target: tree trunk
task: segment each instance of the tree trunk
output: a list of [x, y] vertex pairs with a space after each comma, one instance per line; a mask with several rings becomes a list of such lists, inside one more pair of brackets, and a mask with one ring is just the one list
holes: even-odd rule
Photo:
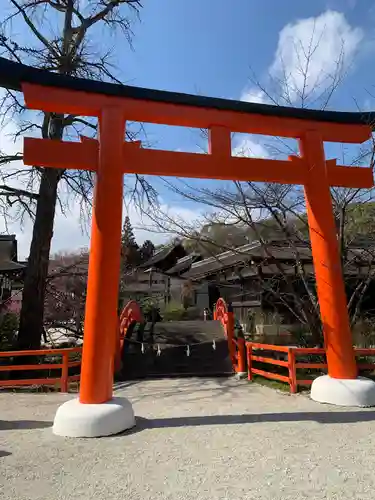
[[39, 349], [41, 342], [43, 328], [44, 304], [46, 285], [46, 280], [48, 273], [49, 260], [51, 241], [53, 234], [53, 228], [57, 195], [57, 187], [62, 173], [56, 169], [44, 169], [41, 178], [39, 190], [39, 197], [37, 203], [36, 214], [29, 257], [25, 277], [19, 329], [17, 344], [17, 349]]

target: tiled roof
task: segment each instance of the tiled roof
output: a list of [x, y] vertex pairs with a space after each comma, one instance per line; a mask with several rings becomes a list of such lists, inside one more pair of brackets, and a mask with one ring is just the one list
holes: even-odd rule
[[176, 265], [169, 269], [167, 272], [168, 275], [179, 275], [183, 272], [189, 270], [192, 265], [197, 262], [201, 260], [202, 258], [200, 254], [194, 252], [182, 258], [177, 261]]
[[162, 249], [153, 255], [149, 260], [142, 264], [139, 268], [158, 267], [158, 264], [162, 263], [166, 259], [175, 252], [178, 258], [179, 255], [185, 255], [186, 253], [182, 245], [180, 243], [168, 246]]
[[[294, 263], [297, 259], [307, 265], [312, 264], [311, 248], [307, 242], [292, 243], [287, 240], [276, 240], [268, 242], [266, 246], [262, 245], [257, 241], [251, 243], [200, 261], [192, 264], [191, 268], [181, 276], [185, 278], [198, 279], [238, 266], [245, 267], [241, 270], [241, 274], [249, 276], [256, 274], [252, 263], [262, 263], [262, 271], [266, 274], [278, 274], [278, 269], [274, 261], [276, 260], [285, 267], [285, 273], [294, 272]], [[356, 246], [352, 246], [348, 249], [346, 261], [353, 265], [347, 267], [351, 267], [361, 265], [368, 265], [369, 262], [375, 262], [375, 245], [371, 248], [370, 244], [361, 243]], [[355, 273], [359, 272], [354, 268]]]
[[18, 262], [17, 261], [17, 241], [15, 235], [0, 235], [0, 272], [6, 272], [17, 271], [22, 269], [26, 267], [26, 266]]

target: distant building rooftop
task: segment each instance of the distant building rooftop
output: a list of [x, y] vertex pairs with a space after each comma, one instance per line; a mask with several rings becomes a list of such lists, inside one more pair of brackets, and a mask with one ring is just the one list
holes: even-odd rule
[[[277, 239], [268, 241], [265, 246], [258, 241], [253, 242], [202, 260], [192, 264], [189, 270], [182, 274], [182, 278], [189, 278], [195, 280], [203, 279], [211, 275], [239, 266], [244, 267], [241, 271], [242, 277], [248, 277], [257, 274], [256, 267], [252, 264], [262, 263], [262, 272], [266, 274], [277, 274], [279, 271], [275, 262], [280, 262], [289, 265], [291, 273], [294, 264], [297, 259], [305, 265], [309, 265], [309, 270], [313, 273], [311, 249], [308, 242]], [[367, 265], [369, 261], [375, 264], [375, 239], [372, 243], [367, 239], [365, 240], [356, 242], [349, 247], [347, 255], [347, 260], [351, 264], [345, 268], [345, 273], [350, 274], [358, 274], [358, 266]]]
[[154, 254], [149, 260], [142, 264], [139, 268], [143, 269], [152, 268], [165, 272], [175, 266], [178, 260], [186, 256], [187, 254], [182, 244], [177, 242], [176, 244], [170, 245], [163, 248]]
[[202, 256], [198, 253], [194, 252], [190, 254], [183, 257], [177, 261], [176, 265], [169, 269], [168, 268], [167, 274], [169, 275], [178, 276], [185, 272], [189, 270], [193, 264], [202, 260]]
[[0, 273], [4, 273], [18, 271], [24, 269], [26, 266], [22, 264], [17, 261], [17, 244], [16, 235], [0, 235]]

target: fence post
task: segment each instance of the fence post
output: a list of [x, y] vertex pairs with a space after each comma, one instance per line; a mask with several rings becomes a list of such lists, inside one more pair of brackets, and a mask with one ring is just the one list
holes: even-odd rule
[[237, 373], [239, 377], [242, 377], [246, 375], [246, 363], [245, 344], [245, 340], [242, 336], [237, 338], [238, 352], [237, 369]]
[[228, 346], [229, 352], [233, 367], [236, 372], [236, 367], [237, 365], [235, 357], [235, 345], [233, 341], [234, 339], [234, 316], [233, 309], [231, 304], [228, 304], [228, 306], [226, 316], [227, 317], [226, 322], [226, 330]]
[[288, 364], [289, 378], [290, 392], [293, 394], [297, 393], [297, 385], [296, 370], [295, 355], [294, 350], [293, 348], [289, 348], [288, 353]]
[[62, 363], [61, 384], [60, 388], [61, 392], [63, 392], [67, 393], [68, 391], [68, 385], [69, 365], [69, 352], [63, 352], [62, 355]]
[[252, 344], [248, 342], [246, 343], [247, 357], [247, 362], [248, 376], [248, 380], [251, 381], [252, 381]]

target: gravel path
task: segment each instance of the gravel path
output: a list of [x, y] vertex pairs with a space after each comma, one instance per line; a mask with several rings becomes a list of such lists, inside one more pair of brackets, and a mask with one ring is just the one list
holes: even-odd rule
[[260, 386], [230, 379], [181, 379], [148, 381], [122, 385], [117, 392], [128, 397], [133, 401], [138, 420], [137, 430], [120, 436], [97, 439], [64, 439], [53, 436], [50, 427], [57, 405], [72, 396], [57, 394], [0, 394], [0, 500], [115, 500], [162, 500], [239, 500], [368, 499], [374, 499], [375, 475], [375, 414], [373, 410], [341, 409], [311, 402], [305, 395], [291, 396]]

